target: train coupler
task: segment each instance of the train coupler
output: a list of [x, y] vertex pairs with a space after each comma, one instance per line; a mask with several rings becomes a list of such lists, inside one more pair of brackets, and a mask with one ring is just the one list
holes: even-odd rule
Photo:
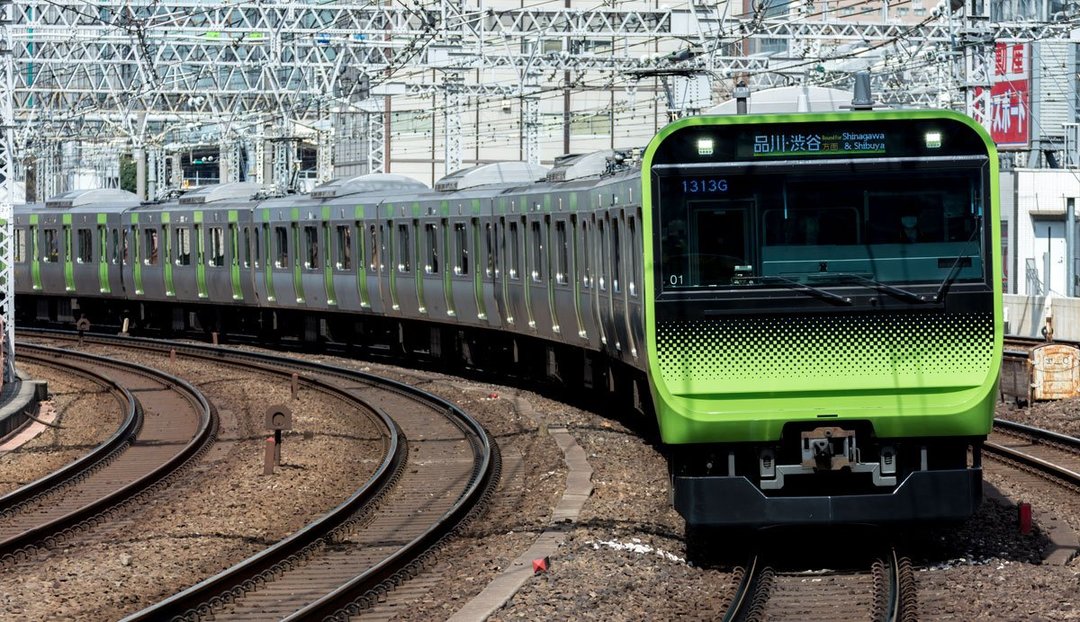
[[759, 482], [762, 490], [779, 490], [784, 487], [785, 477], [811, 475], [816, 473], [845, 471], [853, 473], [865, 473], [870, 475], [874, 485], [879, 487], [896, 486], [896, 449], [888, 445], [881, 446], [878, 451], [878, 460], [871, 462], [862, 462], [855, 431], [833, 426], [804, 431], [800, 435], [800, 462], [791, 464], [779, 464], [777, 460], [778, 452], [773, 448], [765, 448], [759, 451]]

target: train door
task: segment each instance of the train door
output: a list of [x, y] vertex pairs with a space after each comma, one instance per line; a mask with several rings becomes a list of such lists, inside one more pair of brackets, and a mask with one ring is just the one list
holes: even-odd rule
[[549, 290], [551, 294], [551, 310], [554, 332], [573, 334], [576, 321], [573, 311], [574, 305], [574, 298], [571, 280], [569, 240], [567, 226], [568, 220], [562, 216], [552, 219], [548, 218], [548, 225], [550, 245], [550, 271]]
[[205, 231], [205, 281], [200, 284], [200, 298], [204, 293], [207, 298], [216, 302], [234, 300], [234, 291], [232, 281], [232, 268], [229, 256], [228, 242], [230, 239], [228, 223], [224, 223], [216, 220], [206, 224]]
[[511, 314], [521, 331], [527, 328], [535, 328], [535, 323], [532, 319], [529, 307], [530, 298], [524, 258], [525, 232], [526, 223], [524, 217], [514, 217], [508, 219], [507, 240], [509, 262], [508, 267], [509, 284], [508, 289]]
[[477, 218], [472, 219], [474, 258], [473, 275], [477, 298], [477, 318], [482, 322], [494, 325], [495, 321], [488, 314], [498, 307], [495, 296], [495, 285], [498, 281], [499, 276], [496, 225], [495, 221], [482, 222]]
[[627, 271], [626, 283], [627, 315], [628, 331], [631, 353], [635, 359], [639, 357], [641, 353], [639, 349], [644, 342], [644, 330], [642, 298], [644, 253], [640, 228], [641, 218], [641, 211], [639, 207], [631, 211], [627, 218], [624, 240], [625, 240], [626, 256], [625, 266]]
[[77, 291], [81, 294], [100, 294], [102, 290], [102, 280], [100, 258], [95, 252], [96, 248], [94, 241], [96, 225], [88, 216], [81, 214], [75, 215], [75, 221], [69, 229], [72, 241], [72, 262], [70, 291]]
[[576, 213], [571, 216], [570, 222], [571, 230], [571, 266], [573, 282], [575, 318], [579, 337], [588, 341], [594, 331], [590, 330], [588, 299], [589, 286], [587, 278], [588, 257], [582, 250], [588, 246], [585, 240], [587, 233], [587, 219], [583, 219]]
[[143, 292], [148, 298], [156, 300], [164, 300], [166, 296], [166, 287], [164, 277], [161, 236], [161, 229], [154, 221], [153, 215], [149, 215], [150, 221], [138, 231], [139, 239], [140, 260], [142, 265], [142, 274]]
[[368, 302], [372, 310], [378, 313], [383, 313], [392, 308], [388, 298], [388, 290], [384, 287], [382, 279], [385, 272], [385, 248], [380, 233], [381, 225], [369, 224], [364, 234], [364, 246], [368, 252], [361, 261], [365, 261], [368, 269], [366, 273], [366, 289], [368, 296]]
[[270, 258], [267, 267], [267, 274], [271, 284], [270, 290], [275, 297], [275, 301], [278, 305], [291, 307], [303, 302], [300, 292], [296, 292], [294, 270], [295, 252], [292, 245], [289, 222], [277, 221], [270, 224], [270, 235], [266, 241]]
[[511, 260], [508, 241], [509, 237], [507, 220], [505, 216], [501, 216], [496, 222], [494, 232], [496, 248], [494, 274], [497, 296], [496, 296], [500, 317], [504, 325], [512, 326], [516, 323], [510, 298], [510, 278]]
[[550, 278], [547, 253], [549, 247], [546, 217], [537, 216], [527, 223], [526, 256], [528, 267], [527, 281], [529, 292], [529, 326], [544, 335], [553, 335], [554, 319], [551, 313], [551, 293], [548, 285]]
[[296, 237], [297, 269], [294, 273], [296, 281], [298, 304], [311, 308], [324, 308], [327, 303], [327, 288], [324, 265], [326, 259], [325, 254], [322, 250], [321, 227], [313, 221], [293, 223], [293, 230]]
[[421, 238], [417, 242], [420, 257], [417, 279], [419, 305], [430, 317], [440, 319], [447, 317], [450, 310], [448, 275], [450, 271], [445, 250], [444, 235], [447, 230], [447, 219], [422, 222], [415, 221]]
[[632, 260], [632, 247], [629, 243], [628, 229], [630, 220], [627, 216], [625, 210], [617, 210], [613, 215], [611, 222], [612, 281], [613, 322], [618, 338], [617, 346], [623, 359], [628, 360], [637, 356], [636, 347], [631, 328], [630, 300], [632, 292], [637, 293], [631, 268]]
[[397, 237], [397, 224], [393, 219], [379, 224], [379, 238], [382, 245], [381, 249], [382, 253], [381, 257], [382, 265], [380, 284], [383, 294], [384, 303], [388, 301], [390, 311], [394, 313], [402, 312], [398, 291], [399, 281], [406, 266], [398, 265], [397, 249], [399, 241]]
[[597, 217], [593, 231], [594, 252], [597, 259], [595, 265], [597, 270], [596, 279], [596, 288], [594, 292], [594, 305], [602, 343], [609, 351], [614, 350], [616, 339], [611, 320], [610, 277], [609, 271], [610, 259], [608, 245], [606, 213], [601, 212]]

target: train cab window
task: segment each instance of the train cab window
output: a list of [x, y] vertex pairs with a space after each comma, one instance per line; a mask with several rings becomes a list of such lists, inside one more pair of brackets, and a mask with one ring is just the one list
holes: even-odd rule
[[179, 266], [187, 266], [191, 264], [191, 229], [182, 227], [174, 229], [175, 237], [174, 244], [175, 254], [174, 263]]
[[428, 223], [424, 225], [425, 237], [425, 264], [424, 269], [427, 274], [437, 274], [439, 270], [438, 235], [438, 229], [436, 224]]
[[[467, 230], [465, 223], [455, 223], [453, 228], [454, 250], [455, 263], [454, 270], [455, 274], [464, 276], [469, 274], [469, 255]], [[474, 220], [474, 226], [477, 221]]]
[[410, 229], [409, 224], [402, 224], [398, 226], [398, 258], [397, 266], [399, 272], [406, 273], [411, 272], [411, 255], [412, 251]]
[[622, 254], [621, 235], [621, 228], [619, 220], [613, 220], [611, 228], [612, 268], [612, 288], [615, 293], [621, 293]]
[[209, 227], [209, 256], [207, 262], [210, 267], [221, 267], [225, 265], [224, 230], [220, 227]]
[[279, 268], [289, 268], [288, 238], [288, 232], [286, 227], [278, 226], [274, 227], [275, 249], [276, 253], [274, 263], [274, 267]]
[[568, 273], [569, 271], [569, 256], [566, 221], [556, 221], [555, 241], [556, 263], [555, 279], [558, 284], [566, 285], [569, 281]]
[[304, 268], [315, 270], [319, 268], [319, 262], [318, 251], [319, 247], [318, 230], [316, 226], [303, 226], [304, 239], [305, 259]]
[[88, 229], [78, 229], [76, 233], [76, 261], [79, 263], [91, 263], [93, 260], [93, 245], [92, 230]]
[[159, 257], [159, 244], [158, 233], [156, 229], [143, 229], [144, 252], [145, 254], [143, 260], [145, 265], [151, 266], [158, 265]]
[[335, 246], [336, 250], [335, 265], [338, 270], [352, 270], [352, 228], [348, 225], [337, 225], [335, 232]]
[[730, 284], [737, 270], [748, 263], [747, 229], [748, 225], [746, 210], [738, 206], [743, 202], [704, 202], [691, 206], [690, 265], [690, 282], [705, 286], [713, 286]]
[[520, 260], [520, 244], [518, 228], [518, 222], [510, 222], [508, 230], [508, 235], [510, 239], [509, 274], [510, 279], [515, 280], [519, 279], [520, 271], [519, 272]]
[[26, 244], [26, 234], [24, 229], [15, 229], [15, 243], [13, 253], [15, 263], [21, 263], [25, 260]]
[[530, 273], [532, 281], [538, 283], [543, 281], [544, 246], [541, 234], [541, 222], [533, 222], [531, 225], [531, 258], [532, 262]]

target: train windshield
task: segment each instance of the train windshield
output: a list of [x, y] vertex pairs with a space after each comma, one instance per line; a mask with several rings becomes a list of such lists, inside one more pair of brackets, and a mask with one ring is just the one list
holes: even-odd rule
[[983, 215], [988, 193], [984, 165], [882, 167], [854, 166], [814, 167], [812, 173], [796, 167], [746, 170], [733, 169], [699, 173], [685, 169], [659, 178], [658, 232], [660, 237], [657, 258], [662, 286], [666, 291], [705, 288], [735, 289], [781, 280], [816, 286], [857, 281], [900, 286], [986, 280]]

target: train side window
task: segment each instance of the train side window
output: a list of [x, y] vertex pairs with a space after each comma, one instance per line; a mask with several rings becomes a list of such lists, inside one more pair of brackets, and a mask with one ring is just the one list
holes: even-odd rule
[[[464, 276], [469, 274], [469, 260], [468, 237], [465, 223], [454, 223], [454, 230], [455, 257], [456, 263], [454, 270], [455, 274]], [[478, 224], [474, 218], [474, 228], [477, 228]]]
[[109, 259], [108, 252], [108, 232], [105, 225], [99, 225], [97, 229], [98, 241], [98, 251], [99, 263], [108, 263]]
[[256, 226], [251, 228], [252, 232], [252, 236], [254, 241], [253, 258], [252, 264], [253, 268], [257, 269], [260, 267], [262, 258], [261, 251], [261, 241], [262, 237], [259, 228]]
[[599, 289], [602, 291], [607, 291], [607, 280], [609, 272], [609, 257], [606, 248], [606, 241], [605, 220], [599, 220], [596, 227], [597, 237], [597, 244], [601, 259], [599, 269]]
[[304, 236], [305, 262], [304, 264], [305, 268], [314, 270], [319, 268], [318, 250], [319, 244], [317, 226], [303, 226]]
[[410, 255], [412, 251], [410, 239], [410, 232], [408, 224], [400, 224], [398, 227], [398, 272], [407, 273], [411, 272], [411, 259]]
[[224, 232], [222, 227], [209, 227], [209, 242], [210, 250], [209, 257], [207, 262], [210, 267], [219, 267], [224, 266]]
[[510, 240], [510, 256], [509, 275], [510, 279], [515, 280], [519, 279], [520, 253], [520, 243], [517, 222], [510, 222], [508, 231]]
[[622, 259], [621, 230], [620, 221], [617, 219], [612, 221], [611, 232], [612, 264], [612, 277], [611, 282], [614, 293], [621, 293], [621, 275]]
[[250, 227], [245, 227], [243, 233], [243, 257], [242, 266], [246, 269], [251, 267], [252, 235], [252, 231]]
[[555, 234], [556, 270], [555, 279], [558, 284], [564, 285], [569, 282], [569, 257], [566, 221], [556, 221]]
[[275, 248], [276, 254], [274, 264], [275, 268], [289, 268], [288, 238], [288, 232], [286, 227], [280, 226], [274, 227], [275, 243]]
[[134, 227], [129, 230], [127, 227], [122, 230], [122, 263], [126, 266], [129, 262], [129, 237], [136, 240], [135, 235], [136, 235]]
[[543, 252], [543, 244], [541, 236], [541, 223], [537, 221], [531, 224], [531, 230], [530, 234], [531, 238], [532, 262], [530, 274], [533, 282], [541, 282], [543, 279], [543, 263], [544, 259]]
[[338, 225], [336, 228], [336, 253], [335, 265], [338, 270], [350, 270], [352, 261], [352, 228], [348, 225]]
[[21, 263], [24, 261], [26, 246], [26, 239], [25, 230], [21, 229], [15, 229], [15, 245], [13, 253], [15, 263]]
[[636, 218], [632, 216], [628, 218], [627, 224], [628, 232], [628, 246], [630, 250], [628, 263], [629, 273], [627, 288], [631, 296], [637, 296], [637, 289], [636, 285], [638, 277], [637, 271], [639, 258], [644, 257], [638, 245]]
[[425, 237], [425, 264], [424, 269], [427, 274], [437, 274], [439, 270], [438, 243], [438, 226], [432, 223], [428, 223], [424, 225]]
[[[485, 223], [485, 237], [487, 262], [485, 273], [487, 277], [491, 277], [498, 278], [499, 274], [499, 270], [497, 260], [497, 246], [495, 243], [495, 235], [492, 223]], [[474, 223], [477, 221], [474, 218]]]
[[[120, 233], [115, 227], [111, 231], [112, 249], [111, 256], [113, 265], [119, 263], [120, 259]], [[124, 260], [126, 261], [126, 254], [125, 252]]]
[[588, 221], [581, 222], [581, 230], [582, 234], [580, 237], [582, 250], [581, 275], [582, 288], [589, 289], [592, 287], [592, 255], [591, 251], [592, 247], [591, 240], [591, 233]]
[[229, 223], [228, 227], [229, 233], [229, 247], [232, 251], [230, 265], [234, 267], [239, 266], [239, 234], [236, 223]]
[[79, 263], [91, 263], [93, 259], [93, 252], [92, 231], [89, 229], [83, 229], [81, 228], [76, 230], [76, 261]]
[[158, 233], [156, 229], [143, 229], [144, 250], [145, 254], [144, 258], [144, 264], [150, 266], [158, 265], [159, 246]]
[[369, 229], [370, 269], [373, 272], [380, 270], [382, 266], [379, 261], [380, 257], [380, 247], [376, 225], [370, 225]]
[[174, 261], [177, 266], [186, 266], [191, 264], [191, 229], [184, 227], [175, 229], [175, 257]]

